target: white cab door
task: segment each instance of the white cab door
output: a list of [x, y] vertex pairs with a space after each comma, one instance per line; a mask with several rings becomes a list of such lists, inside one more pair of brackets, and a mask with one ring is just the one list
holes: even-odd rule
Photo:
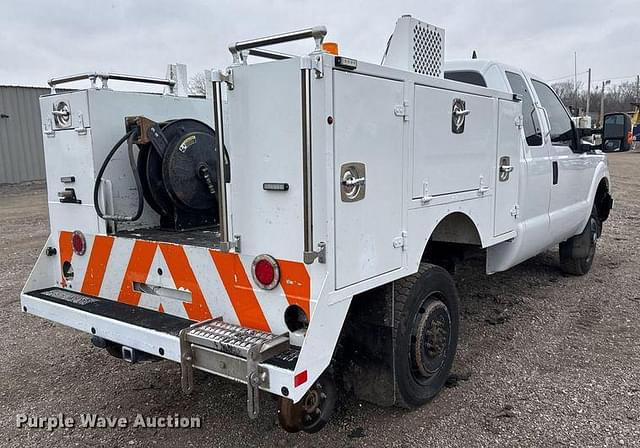
[[403, 103], [403, 86], [401, 82], [341, 71], [334, 71], [334, 129], [335, 163], [335, 251], [336, 288], [342, 288], [399, 268], [402, 264], [402, 249], [401, 244], [403, 199], [402, 194], [403, 118], [394, 114], [394, 108]]
[[577, 144], [570, 115], [552, 88], [543, 82], [532, 79], [532, 84], [541, 105], [544, 109], [546, 118], [545, 122], [549, 130], [549, 137], [545, 142], [549, 149], [552, 161], [553, 174], [549, 210], [551, 232], [555, 241], [563, 240], [582, 230], [579, 228], [590, 212], [592, 204], [587, 202], [592, 179], [598, 162], [598, 158], [585, 153], [580, 154], [573, 152]]

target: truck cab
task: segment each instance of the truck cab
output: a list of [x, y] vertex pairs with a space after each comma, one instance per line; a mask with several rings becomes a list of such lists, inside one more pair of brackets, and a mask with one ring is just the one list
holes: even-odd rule
[[582, 132], [576, 128], [566, 107], [550, 86], [539, 77], [515, 67], [488, 60], [473, 59], [447, 62], [444, 67], [444, 78], [452, 80], [509, 92], [519, 97], [522, 102], [520, 177], [518, 205], [520, 215], [518, 243], [509, 245], [501, 245], [489, 249], [488, 272], [496, 272], [518, 263], [555, 244], [564, 241], [582, 232], [593, 210], [597, 213], [600, 222], [606, 220], [611, 206], [608, 166], [606, 155], [581, 141]]

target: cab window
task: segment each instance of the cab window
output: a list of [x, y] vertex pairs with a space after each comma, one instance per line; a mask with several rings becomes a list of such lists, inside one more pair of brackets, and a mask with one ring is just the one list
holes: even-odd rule
[[486, 82], [483, 76], [479, 72], [471, 71], [448, 71], [444, 73], [444, 78], [447, 79], [465, 83], [483, 87], [487, 86]]
[[532, 80], [533, 86], [537, 94], [541, 104], [547, 112], [550, 125], [550, 135], [552, 144], [563, 146], [572, 146], [574, 136], [572, 122], [564, 106], [553, 90], [548, 85], [536, 80]]
[[536, 110], [529, 90], [522, 76], [516, 73], [507, 71], [506, 76], [513, 93], [517, 94], [522, 100], [523, 124], [526, 140], [528, 146], [542, 146], [542, 135]]

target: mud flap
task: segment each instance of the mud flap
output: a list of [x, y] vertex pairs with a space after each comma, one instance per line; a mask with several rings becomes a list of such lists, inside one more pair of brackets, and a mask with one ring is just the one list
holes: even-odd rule
[[[570, 257], [575, 259], [586, 258], [589, 254], [590, 249], [592, 241], [592, 235], [590, 227], [591, 223], [591, 217], [582, 233], [573, 237], [567, 241], [572, 241], [571, 248], [571, 252]], [[599, 230], [596, 230], [598, 237], [599, 235]]]
[[605, 222], [608, 218], [611, 210], [612, 210], [614, 201], [611, 195], [608, 192], [603, 195], [598, 204], [596, 204], [598, 212], [599, 217], [601, 222]]
[[345, 387], [351, 390], [360, 399], [382, 406], [391, 406], [396, 403], [394, 365], [393, 303], [391, 299], [391, 285], [385, 285], [354, 297], [345, 324], [343, 334], [339, 343], [339, 354], [342, 373], [341, 377]]

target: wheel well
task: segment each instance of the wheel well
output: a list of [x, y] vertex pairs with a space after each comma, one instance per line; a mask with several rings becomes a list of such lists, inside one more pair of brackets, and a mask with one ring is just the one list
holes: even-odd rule
[[455, 212], [448, 215], [440, 221], [432, 233], [429, 239], [422, 256], [422, 261], [433, 263], [443, 267], [450, 272], [454, 271], [456, 262], [462, 260], [471, 252], [476, 251], [481, 248], [482, 244], [480, 235], [474, 222], [466, 214], [459, 212]]
[[472, 245], [481, 245], [481, 238], [476, 226], [472, 219], [465, 214], [460, 212], [455, 212], [448, 215], [440, 221], [432, 233], [430, 239], [431, 241], [463, 244]]
[[594, 201], [594, 204], [597, 210], [598, 215], [601, 221], [602, 222], [606, 221], [608, 217], [613, 204], [613, 202], [609, 192], [608, 182], [606, 178], [602, 178], [600, 182], [597, 189]]

